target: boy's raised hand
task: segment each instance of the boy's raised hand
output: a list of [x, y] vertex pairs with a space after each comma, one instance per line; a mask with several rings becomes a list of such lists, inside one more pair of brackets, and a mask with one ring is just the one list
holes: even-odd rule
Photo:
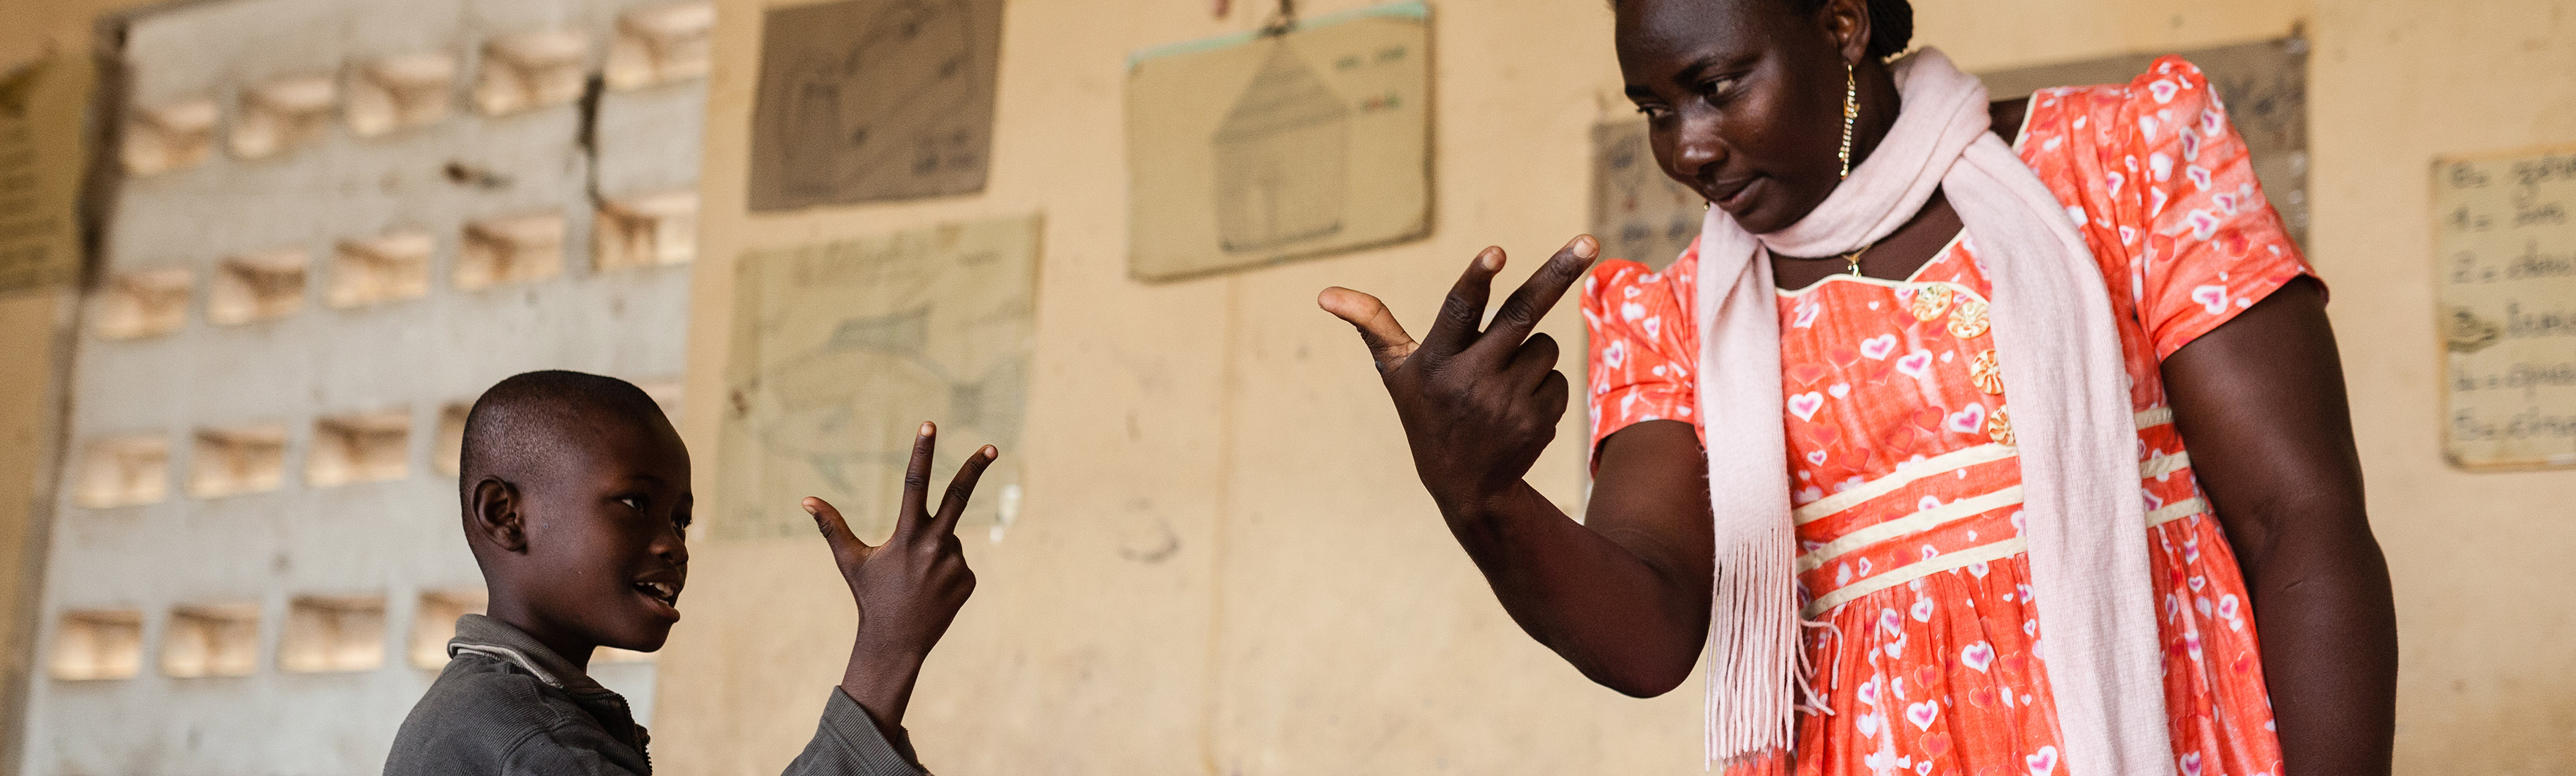
[[1503, 302], [1489, 326], [1479, 332], [1493, 280], [1505, 263], [1502, 249], [1491, 246], [1477, 256], [1454, 285], [1423, 341], [1415, 342], [1375, 296], [1338, 286], [1324, 290], [1317, 301], [1322, 308], [1356, 327], [1375, 360], [1405, 430], [1420, 478], [1445, 512], [1456, 518], [1458, 509], [1474, 509], [1477, 501], [1501, 494], [1520, 481], [1555, 434], [1557, 422], [1569, 406], [1569, 379], [1554, 369], [1560, 349], [1551, 336], [1532, 333], [1539, 321], [1579, 279], [1598, 255], [1598, 242], [1586, 234], [1566, 244]]
[[972, 593], [975, 581], [954, 531], [981, 475], [999, 453], [989, 444], [967, 457], [950, 484], [935, 514], [926, 507], [936, 428], [926, 421], [921, 427], [908, 465], [897, 526], [885, 544], [871, 547], [854, 535], [838, 511], [823, 499], [808, 497], [801, 504], [813, 515], [860, 610], [860, 624], [841, 688], [870, 712], [881, 728], [898, 728], [922, 663]]

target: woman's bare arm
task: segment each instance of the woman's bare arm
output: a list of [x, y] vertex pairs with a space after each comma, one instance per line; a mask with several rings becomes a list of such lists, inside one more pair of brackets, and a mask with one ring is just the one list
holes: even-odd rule
[[2391, 585], [2383, 555], [2369, 528], [2339, 357], [2318, 286], [2304, 278], [2283, 287], [2227, 323], [2178, 350], [2162, 364], [2165, 384], [2195, 470], [2246, 576], [2284, 760], [2284, 776], [2379, 776], [2391, 771], [2397, 644]]
[[1688, 424], [1650, 421], [1621, 431], [1606, 439], [1588, 525], [1574, 521], [1522, 480], [1569, 406], [1568, 381], [1553, 369], [1559, 353], [1552, 337], [1531, 334], [1537, 322], [1583, 274], [1597, 254], [1597, 242], [1581, 236], [1553, 257], [1502, 304], [1488, 329], [1476, 330], [1504, 254], [1494, 247], [1479, 255], [1459, 280], [1423, 341], [1416, 343], [1374, 296], [1342, 288], [1326, 289], [1318, 303], [1358, 328], [1373, 355], [1402, 421], [1418, 474], [1456, 537], [1517, 623], [1596, 682], [1634, 696], [1660, 695], [1686, 679], [1706, 638], [1713, 550], [1704, 458]]

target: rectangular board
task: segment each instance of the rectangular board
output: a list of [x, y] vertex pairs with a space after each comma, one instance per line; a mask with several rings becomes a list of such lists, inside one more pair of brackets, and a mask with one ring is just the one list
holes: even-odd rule
[[990, 163], [1003, 0], [845, 0], [839, 2], [772, 9], [766, 12], [752, 130], [748, 193], [751, 211], [775, 211], [809, 206], [909, 199], [981, 192]]
[[76, 280], [81, 264], [79, 200], [87, 167], [85, 118], [90, 101], [94, 67], [85, 56], [53, 56], [25, 65], [14, 72], [0, 73], [0, 292], [66, 284]]
[[1601, 241], [1604, 257], [1634, 260], [1660, 272], [1697, 238], [1706, 212], [1705, 199], [1663, 172], [1648, 143], [1648, 126], [1643, 119], [1632, 118], [1598, 123], [1593, 130], [1592, 234]]
[[2438, 324], [2444, 345], [2446, 413], [2443, 422], [2446, 455], [2455, 466], [2472, 469], [2522, 469], [2576, 466], [2576, 218], [2576, 146], [2437, 159], [2432, 172]]
[[1131, 55], [1128, 72], [1127, 139], [1130, 179], [1130, 274], [1144, 280], [1171, 280], [1405, 241], [1427, 235], [1431, 225], [1429, 9], [1418, 1], [1316, 17], [1283, 34], [1248, 34], [1157, 48]]
[[1019, 443], [1029, 384], [1041, 219], [1027, 216], [945, 225], [884, 235], [749, 252], [739, 261], [718, 459], [722, 518], [709, 530], [722, 541], [807, 535], [813, 523], [796, 505], [806, 495], [834, 503], [858, 535], [873, 542], [893, 527], [908, 455], [919, 423], [934, 420], [941, 430], [933, 482], [942, 489], [965, 455], [988, 443], [1006, 452], [986, 473], [961, 525], [1005, 526], [1016, 510], [1021, 458], [1008, 454]]

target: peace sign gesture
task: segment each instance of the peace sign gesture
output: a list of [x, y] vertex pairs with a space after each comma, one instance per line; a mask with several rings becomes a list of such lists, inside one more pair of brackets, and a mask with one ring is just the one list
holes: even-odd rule
[[1355, 326], [1371, 351], [1405, 429], [1419, 476], [1445, 513], [1498, 496], [1520, 481], [1550, 441], [1569, 402], [1569, 380], [1554, 368], [1561, 351], [1552, 337], [1531, 331], [1598, 256], [1598, 243], [1586, 234], [1568, 243], [1502, 303], [1489, 327], [1480, 332], [1492, 279], [1505, 265], [1505, 252], [1497, 246], [1482, 250], [1452, 288], [1425, 339], [1417, 343], [1375, 296], [1341, 287], [1326, 288], [1318, 299], [1320, 307]]
[[948, 628], [975, 588], [975, 576], [966, 563], [955, 529], [982, 473], [999, 454], [988, 444], [967, 457], [949, 485], [936, 512], [929, 511], [927, 499], [937, 427], [925, 421], [920, 427], [906, 472], [897, 526], [883, 545], [871, 546], [855, 536], [835, 507], [819, 498], [806, 497], [801, 504], [815, 519], [860, 610], [859, 634], [841, 687], [873, 715], [881, 725], [898, 725], [923, 661]]

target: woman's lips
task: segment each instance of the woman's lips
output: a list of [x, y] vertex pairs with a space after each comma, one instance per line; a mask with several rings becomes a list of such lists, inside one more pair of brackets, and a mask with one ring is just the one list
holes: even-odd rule
[[1733, 184], [1731, 190], [1722, 185], [1713, 185], [1712, 188], [1721, 193], [1717, 196], [1711, 198], [1711, 202], [1730, 213], [1739, 213], [1741, 207], [1748, 203], [1751, 198], [1749, 194], [1762, 180], [1757, 177]]

